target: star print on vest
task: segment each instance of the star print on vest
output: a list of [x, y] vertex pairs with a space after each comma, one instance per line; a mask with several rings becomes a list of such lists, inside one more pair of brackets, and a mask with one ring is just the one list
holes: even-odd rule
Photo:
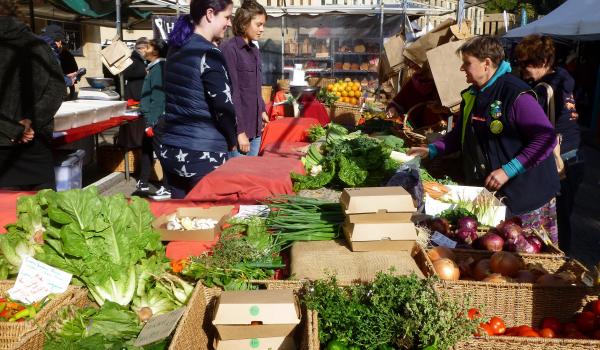
[[498, 119], [502, 116], [501, 105], [502, 104], [501, 101], [497, 100], [490, 105], [490, 116], [494, 119]]
[[490, 123], [490, 131], [494, 134], [500, 134], [503, 130], [503, 125], [501, 121], [499, 120], [495, 120]]

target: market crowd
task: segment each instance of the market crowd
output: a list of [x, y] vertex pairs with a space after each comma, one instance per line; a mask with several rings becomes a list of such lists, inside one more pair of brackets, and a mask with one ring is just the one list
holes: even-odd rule
[[[168, 41], [139, 39], [132, 57], [134, 64], [123, 73], [127, 81], [125, 97], [140, 101], [140, 112], [145, 123], [142, 144], [142, 159], [138, 190], [148, 192], [157, 198], [183, 198], [202, 178], [232, 157], [258, 154], [263, 127], [269, 120], [261, 94], [261, 56], [257, 43], [263, 33], [267, 15], [265, 9], [254, 0], [245, 0], [233, 16], [232, 0], [190, 0], [190, 13], [178, 19]], [[571, 237], [569, 220], [575, 195], [583, 175], [583, 161], [575, 102], [573, 96], [574, 82], [568, 72], [555, 64], [555, 49], [550, 38], [536, 35], [524, 38], [514, 50], [520, 78], [513, 70], [498, 39], [488, 36], [476, 36], [459, 48], [463, 63], [461, 68], [471, 86], [464, 91], [456, 125], [451, 132], [426, 147], [412, 148], [410, 153], [431, 159], [460, 151], [466, 184], [486, 187], [504, 199], [509, 216], [518, 216], [528, 225], [545, 229], [563, 249], [568, 249]], [[0, 187], [12, 189], [52, 188], [54, 184], [51, 156], [52, 119], [63, 99], [66, 86], [76, 83], [76, 73], [61, 71], [60, 56], [65, 33], [57, 26], [48, 26], [40, 39], [17, 19], [16, 0], [0, 0], [0, 101]], [[429, 100], [435, 91], [430, 72], [425, 68], [417, 71], [387, 109], [390, 116], [404, 113], [418, 102]], [[148, 179], [155, 152], [164, 172], [164, 182], [160, 189], [152, 189]], [[225, 34], [230, 26], [235, 37], [225, 41]]]

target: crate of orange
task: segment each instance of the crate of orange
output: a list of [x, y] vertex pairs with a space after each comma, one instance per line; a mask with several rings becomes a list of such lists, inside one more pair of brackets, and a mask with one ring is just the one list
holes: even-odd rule
[[355, 126], [361, 118], [361, 111], [360, 107], [362, 100], [362, 87], [359, 81], [339, 81], [333, 84], [329, 84], [327, 87], [328, 92], [335, 94], [340, 99], [331, 107], [330, 116], [332, 122], [343, 125], [351, 126]]

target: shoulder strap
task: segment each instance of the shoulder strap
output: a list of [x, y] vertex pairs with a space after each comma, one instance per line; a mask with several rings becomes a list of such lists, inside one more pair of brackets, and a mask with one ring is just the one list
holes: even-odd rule
[[546, 112], [553, 126], [555, 126], [555, 107], [554, 100], [553, 87], [548, 84], [544, 82], [540, 82], [537, 86], [542, 86], [546, 89], [547, 93], [547, 108]]

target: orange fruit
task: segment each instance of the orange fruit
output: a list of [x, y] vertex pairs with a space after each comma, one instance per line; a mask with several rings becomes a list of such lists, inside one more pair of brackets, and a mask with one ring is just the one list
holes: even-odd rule
[[334, 85], [332, 84], [328, 84], [327, 86], [327, 90], [329, 91], [333, 91]]
[[335, 94], [337, 97], [341, 97], [341, 93], [338, 91], [336, 91]]
[[357, 105], [358, 101], [357, 99], [353, 97], [353, 98], [350, 99], [350, 103], [353, 105]]
[[342, 97], [346, 97], [348, 96], [348, 92], [344, 90], [342, 90], [341, 95]]

